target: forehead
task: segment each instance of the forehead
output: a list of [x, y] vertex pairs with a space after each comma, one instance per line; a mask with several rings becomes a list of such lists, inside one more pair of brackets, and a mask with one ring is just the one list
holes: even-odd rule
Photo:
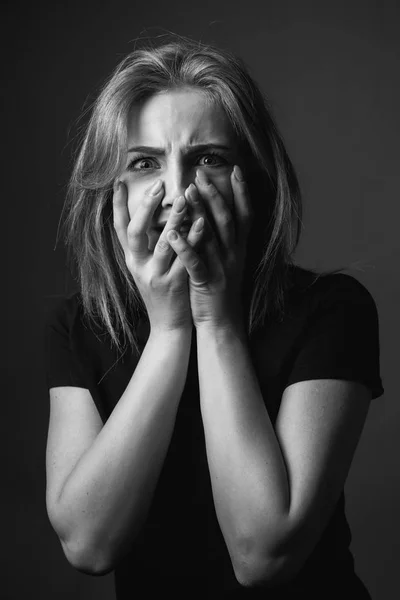
[[135, 105], [131, 108], [128, 119], [128, 141], [137, 143], [150, 144], [162, 143], [166, 145], [174, 143], [186, 144], [207, 142], [211, 139], [229, 142], [234, 141], [234, 134], [233, 129], [223, 109], [216, 102], [211, 102], [203, 91], [192, 88], [187, 88], [155, 94], [139, 105]]

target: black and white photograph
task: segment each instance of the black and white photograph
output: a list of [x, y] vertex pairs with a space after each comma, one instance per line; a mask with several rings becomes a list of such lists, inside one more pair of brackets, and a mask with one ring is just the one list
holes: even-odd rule
[[44, 2], [6, 3], [2, 10], [4, 168], [3, 261], [6, 265], [3, 309], [5, 394], [2, 513], [5, 521], [0, 598], [54, 600], [340, 600], [394, 600], [399, 597], [400, 415], [397, 379], [400, 363], [400, 227], [400, 4], [394, 0], [219, 2]]

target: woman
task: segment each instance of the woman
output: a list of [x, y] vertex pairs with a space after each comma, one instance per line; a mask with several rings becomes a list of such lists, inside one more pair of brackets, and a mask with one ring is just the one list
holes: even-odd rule
[[179, 37], [163, 45], [143, 46], [124, 59], [102, 90], [94, 106], [71, 180], [66, 223], [68, 244], [78, 269], [79, 291], [57, 302], [49, 312], [47, 327], [48, 384], [51, 406], [47, 451], [47, 510], [68, 561], [79, 570], [96, 576], [115, 570], [116, 599], [159, 597], [160, 592], [184, 598], [291, 598], [303, 592], [309, 598], [334, 598], [346, 591], [354, 598], [370, 598], [356, 573], [349, 547], [351, 536], [344, 512], [344, 486], [372, 399], [384, 394], [379, 373], [378, 315], [372, 295], [354, 278], [340, 272], [317, 274], [294, 265], [291, 258], [299, 239], [301, 200], [295, 172], [264, 100], [241, 60], [227, 52]]

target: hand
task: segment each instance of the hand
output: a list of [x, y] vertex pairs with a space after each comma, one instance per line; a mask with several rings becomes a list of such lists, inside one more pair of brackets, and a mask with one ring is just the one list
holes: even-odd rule
[[[231, 172], [231, 182], [233, 193], [235, 214], [230, 210], [221, 194], [213, 184], [206, 179], [203, 173], [199, 171], [194, 185], [189, 186], [186, 194], [191, 200], [194, 215], [203, 214], [205, 221], [205, 232], [200, 247], [205, 249], [203, 254], [197, 253], [198, 259], [194, 260], [188, 241], [178, 235], [175, 241], [169, 232], [168, 240], [187, 270], [189, 277], [189, 294], [193, 321], [196, 328], [206, 325], [211, 325], [215, 327], [235, 326], [243, 329], [242, 291], [247, 239], [253, 215], [246, 183], [237, 179], [234, 173], [238, 168]], [[200, 196], [205, 201], [204, 205], [215, 222], [217, 235], [213, 231], [200, 200]]]
[[[193, 327], [190, 306], [187, 270], [177, 258], [166, 238], [167, 232], [172, 229], [179, 228], [186, 214], [186, 201], [184, 197], [180, 197], [183, 207], [179, 207], [179, 198], [175, 200], [167, 222], [152, 253], [148, 248], [147, 231], [150, 227], [154, 213], [163, 196], [163, 185], [156, 195], [151, 194], [152, 187], [146, 193], [130, 221], [127, 202], [128, 194], [125, 184], [121, 181], [114, 185], [113, 204], [114, 227], [125, 256], [126, 264], [144, 301], [152, 330], [169, 330]], [[193, 248], [201, 238], [202, 231], [196, 231], [194, 222], [187, 237], [190, 247], [189, 255], [194, 253]]]

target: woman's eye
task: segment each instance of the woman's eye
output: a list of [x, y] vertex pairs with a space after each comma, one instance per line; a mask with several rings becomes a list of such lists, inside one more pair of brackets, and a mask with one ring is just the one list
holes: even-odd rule
[[210, 164], [209, 162], [205, 163], [205, 166], [218, 166], [214, 164], [216, 163], [214, 162], [220, 163], [218, 162], [226, 163], [226, 162], [220, 155], [212, 153], [213, 154], [208, 154], [203, 156], [202, 158], [206, 159], [204, 160], [209, 160], [214, 161]]
[[[133, 160], [131, 162], [128, 166], [128, 170], [148, 170], [149, 168], [146, 164], [148, 165], [150, 164], [150, 169], [152, 166], [152, 161], [153, 159], [145, 157], [141, 157]], [[138, 163], [140, 164], [137, 168], [136, 164]]]

